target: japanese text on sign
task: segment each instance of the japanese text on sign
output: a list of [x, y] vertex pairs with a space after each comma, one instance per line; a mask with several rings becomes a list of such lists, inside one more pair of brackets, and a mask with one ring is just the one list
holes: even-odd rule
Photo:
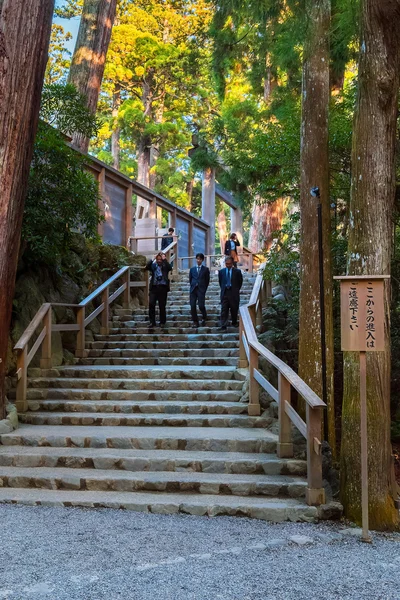
[[341, 280], [341, 312], [342, 334], [342, 349], [352, 351], [376, 351], [384, 349], [385, 335], [384, 310], [384, 296], [383, 279], [356, 278]]

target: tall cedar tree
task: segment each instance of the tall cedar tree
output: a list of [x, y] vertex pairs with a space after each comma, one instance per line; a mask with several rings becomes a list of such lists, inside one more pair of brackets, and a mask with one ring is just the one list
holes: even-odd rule
[[0, 419], [4, 417], [5, 405], [4, 384], [8, 334], [10, 324], [24, 203], [27, 188], [30, 164], [38, 121], [42, 88], [48, 54], [54, 0], [31, 0], [28, 11], [24, 0], [1, 0], [0, 5], [0, 185], [0, 323]]
[[[80, 93], [87, 97], [87, 106], [92, 114], [96, 113], [97, 105], [105, 66], [105, 62], [116, 12], [117, 0], [85, 0], [82, 11], [79, 31], [70, 69], [68, 82], [74, 85]], [[89, 145], [89, 138], [77, 133], [73, 137], [73, 144], [83, 152], [87, 152]]]
[[312, 187], [319, 186], [322, 206], [323, 234], [326, 345], [327, 353], [327, 387], [329, 442], [335, 451], [333, 374], [334, 370], [332, 287], [330, 236], [329, 167], [328, 132], [329, 97], [329, 63], [330, 0], [306, 0], [307, 29], [304, 52], [302, 95], [301, 153], [300, 162], [301, 177], [300, 192], [301, 232], [300, 259], [301, 264], [300, 277], [299, 367], [299, 374], [318, 395], [322, 397], [321, 334], [320, 313], [320, 291], [318, 261], [318, 236], [317, 203], [310, 193]]
[[[358, 94], [353, 131], [352, 164], [352, 182], [349, 225], [348, 275], [377, 275], [390, 273], [393, 237], [393, 211], [395, 195], [395, 154], [400, 64], [400, 0], [363, 0], [362, 7]], [[398, 512], [395, 508], [393, 498], [390, 434], [390, 346], [388, 342], [385, 352], [369, 353], [367, 359], [368, 444], [369, 450], [369, 507], [371, 528], [383, 530], [398, 525]], [[342, 422], [341, 477], [342, 500], [347, 516], [356, 522], [361, 522], [359, 375], [358, 354], [344, 353], [344, 390]], [[385, 297], [386, 330], [389, 334], [389, 316], [390, 286], [387, 285]]]

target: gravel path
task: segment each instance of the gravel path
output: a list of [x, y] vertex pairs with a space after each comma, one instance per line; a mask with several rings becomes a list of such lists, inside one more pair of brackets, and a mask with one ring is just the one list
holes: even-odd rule
[[304, 600], [400, 600], [400, 536], [396, 534], [385, 536], [375, 534], [373, 545], [364, 545], [342, 525], [322, 524], [272, 524], [262, 521], [225, 517], [209, 518], [178, 515], [158, 515], [102, 509], [93, 510], [0, 505], [0, 599], [11, 600]]

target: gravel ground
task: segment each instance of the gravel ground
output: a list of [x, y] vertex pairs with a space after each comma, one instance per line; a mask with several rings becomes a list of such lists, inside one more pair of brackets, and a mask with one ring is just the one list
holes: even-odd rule
[[396, 534], [386, 536], [374, 534], [373, 545], [363, 544], [342, 525], [324, 524], [270, 524], [263, 521], [226, 517], [212, 518], [177, 515], [158, 515], [102, 509], [55, 508], [0, 505], [0, 599], [11, 600], [243, 600], [332, 600], [400, 600], [400, 536]]

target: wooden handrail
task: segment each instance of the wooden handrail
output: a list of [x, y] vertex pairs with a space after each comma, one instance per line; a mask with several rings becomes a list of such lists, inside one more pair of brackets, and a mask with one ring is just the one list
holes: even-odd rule
[[109, 286], [131, 268], [128, 266], [124, 266], [116, 273], [112, 276], [105, 282], [101, 285], [93, 292], [89, 296], [79, 303], [79, 306], [86, 306], [92, 302], [98, 295], [102, 293], [105, 289], [111, 287]]
[[51, 303], [44, 303], [40, 308], [24, 332], [15, 345], [14, 349], [19, 351], [24, 349], [29, 342], [31, 338], [35, 331], [41, 323], [47, 313], [51, 307]]
[[[322, 484], [322, 459], [320, 438], [322, 430], [323, 410], [326, 405], [310, 387], [286, 364], [258, 341], [256, 326], [262, 323], [262, 304], [268, 283], [263, 276], [263, 266], [258, 272], [248, 304], [240, 308], [241, 321], [240, 326], [240, 354], [239, 367], [249, 367], [249, 402], [248, 411], [249, 415], [259, 415], [261, 411], [259, 396], [260, 388], [264, 389], [278, 404], [278, 412], [279, 430], [277, 452], [280, 457], [293, 457], [292, 428], [292, 423], [306, 439], [307, 445], [307, 474], [308, 486], [306, 492], [306, 499], [309, 505], [318, 505], [325, 502], [325, 494]], [[260, 356], [278, 371], [278, 390], [269, 382], [259, 370], [258, 365]], [[295, 389], [306, 403], [306, 422], [302, 419], [291, 404], [291, 388]]]
[[[102, 334], [107, 334], [109, 330], [109, 307], [120, 295], [124, 293], [124, 306], [129, 307], [131, 287], [145, 287], [145, 305], [148, 306], [148, 272], [144, 271], [145, 281], [130, 282], [131, 270], [141, 270], [145, 268], [134, 265], [123, 267], [97, 288], [79, 304], [61, 303], [46, 303], [42, 305], [14, 347], [17, 352], [17, 379], [16, 404], [18, 412], [25, 412], [27, 408], [27, 371], [30, 363], [37, 351], [42, 347], [42, 355], [40, 363], [41, 368], [52, 368], [52, 353], [51, 342], [52, 332], [59, 331], [77, 331], [77, 338], [76, 357], [86, 357], [85, 342], [85, 328], [96, 317], [101, 314], [102, 325], [101, 330]], [[77, 309], [77, 324], [52, 324], [52, 307], [61, 307]], [[98, 295], [102, 295], [101, 304], [86, 316], [86, 308]], [[125, 280], [111, 295], [110, 288], [121, 276]], [[32, 337], [41, 325], [41, 330], [28, 353], [28, 346]]]

